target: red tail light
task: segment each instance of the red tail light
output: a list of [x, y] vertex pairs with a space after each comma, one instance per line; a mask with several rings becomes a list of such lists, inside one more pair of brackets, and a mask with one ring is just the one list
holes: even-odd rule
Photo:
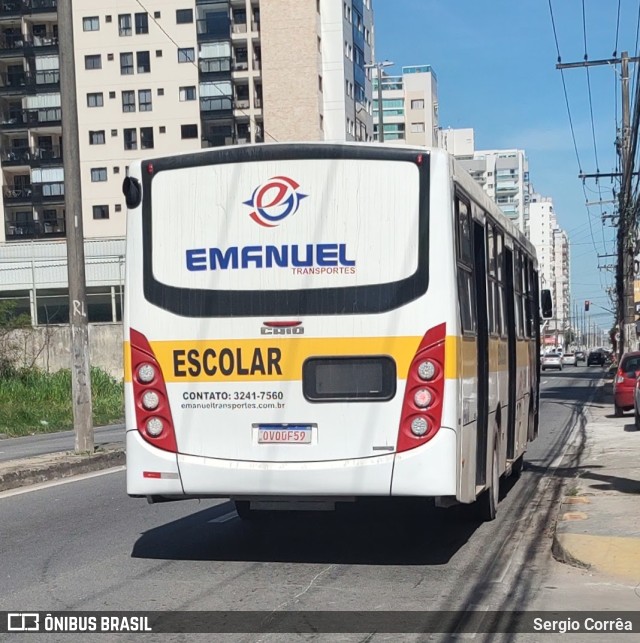
[[177, 452], [177, 445], [174, 427], [165, 384], [161, 368], [146, 337], [131, 328], [130, 334], [132, 378], [137, 429], [144, 440], [156, 447], [173, 453]]
[[409, 368], [402, 410], [397, 446], [397, 452], [403, 452], [424, 444], [433, 438], [440, 428], [444, 389], [444, 380], [446, 325], [442, 324], [429, 330], [424, 337]]

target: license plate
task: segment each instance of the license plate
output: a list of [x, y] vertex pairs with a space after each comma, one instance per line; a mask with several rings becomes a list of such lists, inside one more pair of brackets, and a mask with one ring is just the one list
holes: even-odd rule
[[312, 440], [312, 425], [273, 424], [275, 425], [259, 425], [256, 427], [258, 431], [257, 439], [259, 444], [271, 444], [275, 443], [294, 444], [310, 444]]

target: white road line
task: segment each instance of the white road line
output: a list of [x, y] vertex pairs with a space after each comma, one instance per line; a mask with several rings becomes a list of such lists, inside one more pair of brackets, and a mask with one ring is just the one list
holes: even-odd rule
[[125, 470], [125, 466], [120, 466], [95, 472], [81, 474], [67, 478], [55, 480], [1, 492], [0, 493], [0, 499], [16, 496], [62, 485], [68, 484], [102, 476], [121, 472]]
[[230, 512], [222, 515], [207, 522], [209, 523], [225, 523], [238, 517], [238, 513], [234, 510]]

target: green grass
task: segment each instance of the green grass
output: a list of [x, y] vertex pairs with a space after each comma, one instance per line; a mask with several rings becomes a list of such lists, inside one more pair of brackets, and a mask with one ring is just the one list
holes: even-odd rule
[[[35, 369], [26, 369], [7, 374], [0, 378], [0, 432], [12, 437], [40, 433], [59, 431], [73, 428], [71, 385], [71, 374], [69, 370], [62, 370], [55, 373], [48, 373]], [[123, 416], [123, 384], [97, 368], [91, 368], [91, 375], [94, 425], [98, 426], [120, 421]]]

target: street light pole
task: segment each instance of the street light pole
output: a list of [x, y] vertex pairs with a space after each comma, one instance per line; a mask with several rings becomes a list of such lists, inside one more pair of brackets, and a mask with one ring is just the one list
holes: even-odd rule
[[381, 85], [382, 77], [382, 69], [393, 65], [394, 63], [386, 60], [385, 61], [366, 64], [364, 68], [371, 69], [375, 68], [377, 71], [377, 85], [378, 107], [378, 140], [380, 143], [384, 143], [384, 134], [383, 111], [382, 84]]

